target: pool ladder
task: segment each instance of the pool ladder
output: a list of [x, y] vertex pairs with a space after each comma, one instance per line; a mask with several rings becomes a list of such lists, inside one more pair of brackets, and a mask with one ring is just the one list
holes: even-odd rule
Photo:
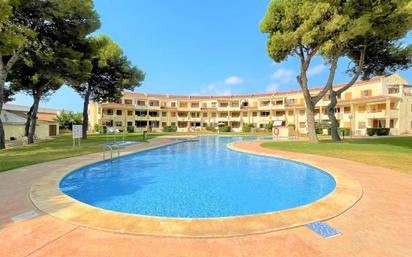
[[[110, 160], [112, 163], [113, 159], [113, 151], [116, 149], [112, 148], [115, 146], [106, 145], [104, 146], [103, 155], [103, 160], [106, 160], [106, 150], [110, 151]], [[120, 146], [116, 146], [117, 148], [117, 156], [119, 161], [120, 159]]]

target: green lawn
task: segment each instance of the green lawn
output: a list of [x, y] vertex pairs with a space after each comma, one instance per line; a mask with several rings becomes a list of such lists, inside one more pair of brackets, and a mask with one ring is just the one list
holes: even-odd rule
[[[37, 143], [37, 144], [19, 147], [0, 151], [0, 172], [25, 166], [53, 160], [60, 159], [97, 152], [101, 152], [103, 149], [101, 145], [106, 143], [106, 135], [89, 135], [87, 140], [82, 140], [80, 148], [72, 149], [72, 140], [71, 136], [63, 136], [53, 139]], [[143, 141], [142, 133], [125, 134], [125, 141]], [[162, 134], [149, 134], [149, 139]], [[117, 134], [117, 141], [121, 141], [122, 137]], [[113, 141], [113, 136], [110, 136], [108, 140]]]
[[275, 149], [289, 151], [306, 153], [334, 157], [344, 159], [352, 160], [372, 165], [385, 167], [407, 173], [412, 174], [412, 137], [387, 137], [383, 138], [355, 139], [346, 139], [342, 142], [336, 143], [326, 140], [321, 140], [321, 144], [312, 144], [308, 142], [270, 142], [262, 144], [262, 146]]
[[[37, 143], [37, 144], [14, 148], [0, 151], [0, 172], [34, 164], [81, 155], [98, 152], [101, 152], [103, 149], [101, 145], [106, 143], [106, 135], [89, 135], [87, 140], [82, 140], [80, 148], [72, 149], [72, 140], [71, 135], [65, 135], [53, 139]], [[149, 139], [160, 135], [171, 134], [185, 135], [188, 134], [194, 135], [203, 134], [217, 135], [217, 133], [211, 132], [203, 132], [195, 133], [179, 132], [177, 133], [153, 133], [149, 134]], [[255, 136], [270, 135], [270, 133], [245, 133], [241, 132], [237, 133], [233, 132], [228, 132], [226, 133], [221, 133], [218, 135], [225, 135], [242, 136], [240, 135]], [[142, 133], [125, 134], [125, 141], [143, 141]], [[118, 141], [122, 140], [122, 136], [117, 134], [117, 139]], [[113, 134], [108, 140], [113, 141]]]

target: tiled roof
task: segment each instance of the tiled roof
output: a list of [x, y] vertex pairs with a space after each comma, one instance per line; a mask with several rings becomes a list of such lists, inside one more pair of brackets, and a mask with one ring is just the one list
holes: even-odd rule
[[[291, 90], [280, 92], [259, 93], [253, 94], [238, 95], [226, 96], [214, 96], [210, 95], [206, 96], [198, 95], [197, 96], [191, 95], [186, 96], [178, 95], [156, 94], [149, 94], [138, 92], [125, 92], [123, 96], [135, 97], [140, 96], [145, 97], [162, 98], [185, 99], [189, 100], [196, 99], [202, 100], [203, 99], [214, 99], [229, 100], [234, 98], [238, 99], [239, 98], [264, 97], [269, 97], [282, 96], [288, 94], [299, 93], [302, 91], [299, 89], [297, 90]], [[374, 77], [369, 80], [364, 81], [359, 79], [353, 86], [362, 85], [368, 83], [375, 83], [381, 80], [384, 77]], [[323, 87], [317, 87], [315, 88], [310, 88], [310, 91], [313, 92], [319, 91], [323, 89]], [[342, 83], [341, 84], [337, 84], [332, 87], [336, 89], [342, 87], [347, 84]]]

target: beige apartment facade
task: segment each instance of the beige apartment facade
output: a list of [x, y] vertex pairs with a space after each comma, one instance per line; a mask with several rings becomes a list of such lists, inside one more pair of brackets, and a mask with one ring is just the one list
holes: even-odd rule
[[[121, 130], [127, 128], [137, 131], [147, 130], [148, 126], [154, 131], [160, 131], [167, 126], [176, 126], [179, 132], [185, 132], [203, 130], [208, 126], [216, 127], [226, 125], [232, 127], [232, 131], [241, 131], [244, 123], [253, 124], [253, 128], [263, 130], [268, 122], [281, 121], [284, 126], [292, 124], [299, 133], [306, 133], [306, 115], [303, 95], [300, 90], [292, 91], [245, 95], [223, 96], [186, 96], [151, 94], [125, 92], [120, 101], [116, 103], [100, 103], [92, 102], [89, 106], [90, 131], [94, 131], [97, 126], [105, 126]], [[391, 135], [398, 135], [412, 133], [412, 89], [407, 80], [396, 73], [385, 77], [376, 77], [366, 81], [359, 81], [339, 97], [336, 109], [336, 116], [342, 128], [350, 128], [354, 135], [366, 135], [366, 128], [391, 128]], [[329, 120], [325, 110], [329, 102], [327, 94], [316, 106], [315, 122], [324, 122]], [[310, 91], [315, 94], [321, 89], [315, 88]], [[336, 85], [333, 87], [338, 88], [343, 85]]]

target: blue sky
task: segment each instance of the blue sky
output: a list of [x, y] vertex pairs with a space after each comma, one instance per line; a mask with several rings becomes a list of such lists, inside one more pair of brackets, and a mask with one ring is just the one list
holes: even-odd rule
[[[124, 0], [120, 2], [104, 0], [95, 0], [95, 4], [102, 21], [101, 29], [97, 33], [106, 33], [122, 47], [125, 53], [132, 62], [146, 72], [146, 79], [141, 87], [134, 90], [139, 92], [193, 95], [219, 95], [253, 93], [299, 89], [295, 77], [298, 71], [298, 62], [294, 57], [280, 64], [275, 64], [268, 56], [266, 50], [266, 36], [259, 31], [259, 24], [265, 13], [269, 0], [252, 1], [248, 0], [210, 0], [204, 1], [182, 0], [177, 1], [163, 0]], [[82, 110], [82, 100], [71, 88], [63, 87], [41, 104], [45, 106], [77, 111]], [[316, 58], [309, 72], [309, 82], [311, 86], [323, 85], [329, 71], [320, 58]], [[347, 62], [343, 60], [335, 80], [336, 84], [349, 80], [344, 72]], [[33, 102], [30, 96], [18, 94], [14, 103], [29, 105]], [[398, 72], [412, 83], [412, 71], [408, 70]], [[412, 43], [412, 33], [406, 40]]]

